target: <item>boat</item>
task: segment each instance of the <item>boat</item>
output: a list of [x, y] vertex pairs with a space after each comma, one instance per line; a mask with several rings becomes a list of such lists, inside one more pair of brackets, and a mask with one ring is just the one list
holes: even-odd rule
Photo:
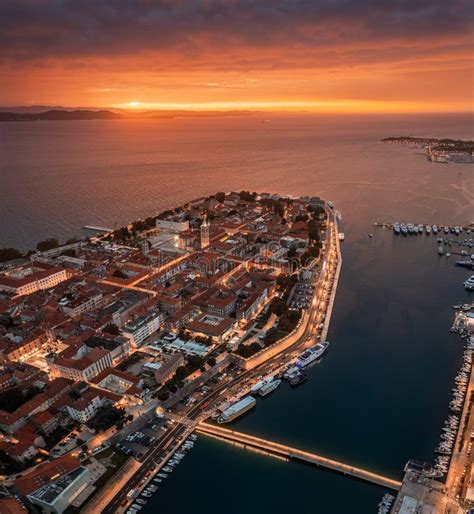
[[413, 230], [415, 234], [418, 234], [419, 232], [419, 227], [416, 225], [414, 225]]
[[344, 241], [345, 238], [345, 234], [341, 232], [340, 232], [338, 236], [340, 241]]
[[220, 424], [227, 423], [232, 421], [246, 412], [252, 408], [256, 405], [256, 400], [252, 396], [248, 396], [236, 402], [222, 412], [221, 416], [216, 420]]
[[413, 234], [414, 232], [414, 228], [415, 228], [413, 224], [412, 223], [408, 223], [410, 224], [407, 224], [407, 228], [409, 233]]
[[418, 461], [419, 460], [410, 459], [405, 466], [404, 471], [414, 473], [428, 477], [432, 478], [436, 477], [440, 477], [442, 475], [435, 469], [434, 469], [432, 465], [426, 462]]
[[474, 269], [474, 263], [471, 261], [457, 261], [456, 264], [456, 266], [464, 267], [468, 269]]
[[474, 275], [473, 275], [463, 283], [464, 288], [469, 291], [474, 291]]
[[300, 355], [297, 361], [297, 365], [301, 368], [305, 367], [316, 360], [322, 356], [329, 346], [329, 341], [319, 343], [312, 347], [308, 349]]
[[290, 385], [295, 386], [296, 386], [306, 381], [308, 377], [307, 376], [303, 371], [300, 371], [290, 376], [289, 381]]
[[418, 228], [419, 233], [423, 233], [424, 229], [424, 227], [421, 223], [420, 225], [419, 223]]
[[436, 234], [438, 233], [438, 227], [437, 225], [433, 225], [432, 228], [433, 233]]
[[268, 395], [279, 387], [282, 381], [279, 379], [275, 379], [277, 380], [272, 380], [266, 383], [259, 391], [259, 395], [262, 397], [268, 396]]
[[300, 367], [296, 365], [290, 367], [284, 372], [283, 377], [283, 378], [288, 379], [293, 375], [298, 372], [300, 371]]
[[447, 234], [449, 233], [449, 228], [450, 227], [446, 226], [444, 228], [444, 233]]
[[429, 235], [430, 234], [432, 230], [431, 226], [427, 225], [426, 224], [425, 230], [427, 235]]
[[400, 229], [400, 225], [397, 221], [393, 226], [393, 229], [396, 234], [400, 234], [401, 228]]
[[405, 235], [407, 235], [408, 231], [408, 229], [406, 225], [402, 223], [400, 226], [401, 230], [401, 232]]
[[438, 255], [443, 255], [444, 251], [443, 247], [441, 246], [442, 245], [438, 246]]
[[327, 203], [328, 207], [333, 208], [333, 202], [331, 201], [327, 201]]
[[371, 238], [373, 237], [373, 233], [369, 233], [368, 235], [370, 239]]
[[251, 388], [250, 393], [251, 394], [257, 394], [263, 386], [265, 386], [267, 382], [267, 380], [261, 380], [258, 382]]

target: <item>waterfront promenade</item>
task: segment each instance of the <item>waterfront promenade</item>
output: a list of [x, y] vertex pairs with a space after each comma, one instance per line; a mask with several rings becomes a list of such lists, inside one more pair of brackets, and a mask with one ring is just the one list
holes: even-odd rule
[[372, 483], [376, 485], [394, 490], [399, 490], [402, 484], [401, 481], [395, 480], [373, 472], [328, 458], [317, 454], [305, 451], [253, 436], [206, 423], [199, 423], [197, 427], [198, 432], [215, 436], [224, 440], [236, 442], [256, 448], [272, 452], [284, 457], [302, 461], [319, 466]]

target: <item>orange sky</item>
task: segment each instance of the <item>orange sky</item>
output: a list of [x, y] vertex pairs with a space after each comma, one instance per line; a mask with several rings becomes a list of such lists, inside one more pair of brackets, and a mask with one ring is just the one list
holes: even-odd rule
[[95, 4], [38, 0], [20, 0], [14, 6], [0, 3], [0, 19], [6, 20], [0, 35], [0, 90], [2, 105], [51, 105], [130, 108], [135, 109], [194, 109], [217, 110], [240, 109], [345, 112], [472, 111], [473, 72], [472, 65], [472, 21], [470, 4], [461, 0], [439, 1], [386, 2], [371, 0], [346, 0], [339, 3], [325, 0], [315, 3], [300, 1], [174, 1], [126, 3], [105, 1]]

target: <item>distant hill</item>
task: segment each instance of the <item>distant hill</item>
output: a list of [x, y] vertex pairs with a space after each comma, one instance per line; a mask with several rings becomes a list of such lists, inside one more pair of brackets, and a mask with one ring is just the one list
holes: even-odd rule
[[47, 110], [49, 111], [31, 113], [25, 112], [0, 112], [0, 122], [23, 121], [49, 120], [52, 121], [87, 120], [93, 120], [97, 119], [102, 120], [118, 119], [123, 117], [121, 114], [106, 110], [100, 110], [96, 111], [88, 110], [76, 110], [70, 111], [58, 109]]
[[220, 111], [176, 110], [159, 110], [145, 111], [106, 109], [96, 108], [91, 109], [81, 108], [69, 108], [57, 107], [57, 108], [37, 106], [27, 107], [11, 107], [9, 108], [0, 106], [0, 122], [25, 121], [47, 120], [51, 121], [88, 120], [137, 119], [164, 119], [187, 118], [224, 117], [231, 117], [252, 116], [260, 113], [256, 111], [238, 110]]

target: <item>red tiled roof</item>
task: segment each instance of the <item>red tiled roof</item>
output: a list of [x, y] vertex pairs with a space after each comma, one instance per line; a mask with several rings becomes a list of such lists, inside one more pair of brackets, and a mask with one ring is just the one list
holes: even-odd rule
[[40, 464], [36, 469], [31, 472], [26, 474], [15, 481], [15, 485], [18, 491], [23, 495], [28, 495], [45, 485], [49, 484], [53, 479], [61, 477], [73, 471], [81, 466], [80, 461], [76, 458], [68, 454], [53, 461]]

